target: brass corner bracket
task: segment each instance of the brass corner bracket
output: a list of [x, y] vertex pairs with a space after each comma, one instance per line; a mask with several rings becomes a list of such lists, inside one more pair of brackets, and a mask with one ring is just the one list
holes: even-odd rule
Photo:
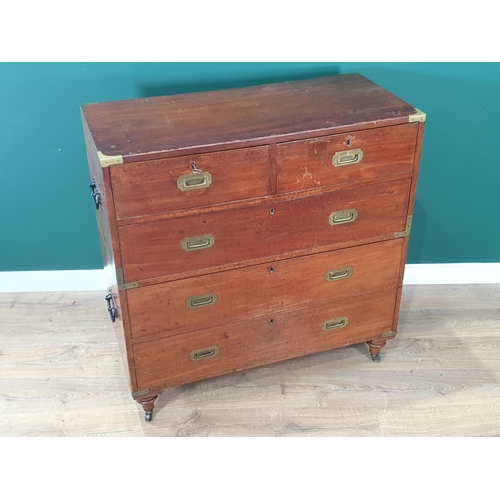
[[148, 390], [150, 389], [144, 389], [146, 390], [135, 391], [137, 392], [132, 392], [132, 397], [135, 398], [142, 396], [148, 395], [150, 391]]
[[118, 289], [120, 291], [128, 290], [129, 289], [138, 288], [138, 282], [135, 282], [125, 283], [124, 278], [123, 269], [121, 268], [116, 268], [116, 273]]
[[416, 110], [416, 113], [412, 115], [409, 115], [409, 123], [420, 122], [426, 122], [426, 113], [425, 113], [417, 108], [413, 108]]
[[394, 332], [390, 331], [385, 333], [380, 337], [385, 338], [394, 338], [397, 334], [397, 332]]
[[101, 168], [105, 168], [110, 166], [111, 165], [119, 164], [123, 164], [123, 158], [121, 155], [113, 156], [109, 156], [104, 154], [100, 151], [96, 151], [101, 165]]
[[412, 215], [408, 215], [410, 216], [407, 216], [407, 220], [405, 230], [400, 232], [394, 232], [395, 238], [399, 238], [408, 236], [410, 234], [412, 223]]

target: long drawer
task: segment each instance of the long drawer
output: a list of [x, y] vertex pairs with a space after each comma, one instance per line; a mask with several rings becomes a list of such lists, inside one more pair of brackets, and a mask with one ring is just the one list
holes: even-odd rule
[[391, 177], [409, 177], [412, 173], [418, 128], [417, 124], [408, 124], [362, 131], [278, 144], [277, 149], [278, 181], [278, 192], [298, 191], [330, 185], [343, 185], [364, 181], [368, 182]]
[[219, 212], [118, 227], [125, 281], [130, 282], [229, 264], [301, 250], [316, 249], [330, 245], [353, 246], [360, 240], [382, 236], [390, 237], [393, 233], [405, 230], [410, 185], [411, 181], [407, 179], [399, 181], [344, 190], [288, 201], [283, 201]]
[[275, 312], [306, 307], [311, 304], [388, 290], [397, 286], [403, 242], [402, 238], [352, 248], [274, 262], [270, 264], [260, 265], [128, 290], [127, 297], [132, 339], [139, 339], [150, 336], [171, 336], [260, 316]]
[[139, 390], [178, 385], [270, 363], [365, 341], [391, 330], [397, 292], [393, 290], [351, 299], [346, 299], [299, 310], [256, 318], [246, 321], [133, 345], [137, 382]]

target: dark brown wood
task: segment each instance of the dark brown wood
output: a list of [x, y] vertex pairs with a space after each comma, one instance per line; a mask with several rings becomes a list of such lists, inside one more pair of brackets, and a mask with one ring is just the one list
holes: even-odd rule
[[[391, 330], [395, 290], [351, 299], [346, 299], [295, 311], [268, 315], [250, 320], [139, 344], [133, 346], [138, 386], [141, 390], [178, 385], [275, 362], [366, 341], [380, 332]], [[219, 355], [196, 361], [189, 359], [193, 350], [216, 347]], [[324, 322], [348, 316], [347, 326], [329, 331], [323, 329]]]
[[237, 147], [267, 143], [269, 137], [281, 137], [286, 139], [293, 135], [324, 135], [339, 129], [352, 128], [359, 130], [362, 123], [371, 128], [377, 125], [388, 125], [407, 122], [407, 117], [415, 112], [413, 107], [359, 74], [350, 74], [237, 89], [91, 104], [84, 107], [83, 112], [88, 123], [97, 149], [107, 155], [123, 155], [125, 162], [155, 157], [167, 157], [172, 154], [178, 155], [180, 151], [196, 150], [221, 149], [221, 145]]
[[[125, 280], [131, 282], [175, 273], [201, 269], [299, 250], [318, 248], [334, 244], [341, 246], [355, 246], [359, 240], [379, 235], [390, 235], [405, 228], [410, 181], [404, 180], [395, 182], [340, 191], [297, 200], [223, 212], [136, 225], [122, 226], [119, 230]], [[184, 238], [211, 234], [216, 238], [212, 248], [186, 252], [181, 246]], [[354, 222], [333, 226], [328, 223], [330, 213], [356, 208], [359, 217]]]
[[[183, 157], [110, 166], [113, 193], [117, 219], [123, 219], [195, 207], [210, 206], [237, 200], [248, 199], [270, 195], [269, 180], [269, 154], [267, 146], [255, 147], [200, 155], [191, 155]], [[195, 162], [196, 168], [211, 175], [212, 183], [209, 187], [194, 190], [182, 191], [178, 188], [178, 179], [182, 176], [193, 174], [192, 162]]]
[[[331, 185], [346, 185], [355, 183], [388, 180], [392, 177], [411, 177], [418, 127], [418, 123], [414, 123], [343, 134], [278, 144], [277, 149], [278, 173], [278, 192], [298, 191]], [[338, 167], [332, 166], [332, 159], [336, 152], [360, 149], [364, 152], [362, 160], [356, 164]]]
[[[131, 336], [136, 341], [175, 335], [182, 333], [239, 321], [268, 314], [272, 311], [286, 311], [306, 307], [311, 304], [318, 303], [393, 289], [399, 277], [399, 254], [402, 250], [402, 238], [383, 242], [309, 256], [274, 262], [270, 264], [248, 267], [236, 270], [206, 275], [174, 282], [127, 290], [127, 298], [131, 319]], [[213, 292], [218, 297], [213, 304], [189, 310], [187, 303], [190, 297], [196, 297]], [[352, 266], [353, 273], [350, 277], [329, 282], [326, 278], [329, 271]]]

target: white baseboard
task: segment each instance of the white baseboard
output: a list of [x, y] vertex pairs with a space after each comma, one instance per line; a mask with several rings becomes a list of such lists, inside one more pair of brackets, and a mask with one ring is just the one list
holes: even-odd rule
[[80, 270], [46, 271], [26, 271], [0, 272], [0, 292], [28, 292], [51, 291], [73, 291], [106, 290], [105, 272], [103, 268], [97, 270]]
[[491, 284], [500, 283], [500, 263], [448, 263], [446, 264], [407, 264], [405, 268], [404, 285], [431, 284]]
[[[106, 290], [105, 270], [93, 270], [45, 271], [26, 271], [0, 272], [0, 292], [28, 292], [51, 291], [79, 291]], [[500, 263], [454, 263], [452, 264], [407, 264], [405, 270], [404, 285], [441, 284], [479, 284], [500, 283]]]

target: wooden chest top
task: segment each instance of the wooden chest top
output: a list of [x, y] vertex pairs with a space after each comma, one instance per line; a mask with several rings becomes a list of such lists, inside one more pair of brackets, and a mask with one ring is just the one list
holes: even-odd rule
[[265, 144], [273, 140], [292, 140], [378, 126], [408, 123], [408, 117], [414, 113], [416, 109], [359, 74], [350, 74], [235, 89], [147, 98], [84, 105], [82, 110], [97, 151], [108, 156], [121, 156], [124, 163], [226, 149]]

